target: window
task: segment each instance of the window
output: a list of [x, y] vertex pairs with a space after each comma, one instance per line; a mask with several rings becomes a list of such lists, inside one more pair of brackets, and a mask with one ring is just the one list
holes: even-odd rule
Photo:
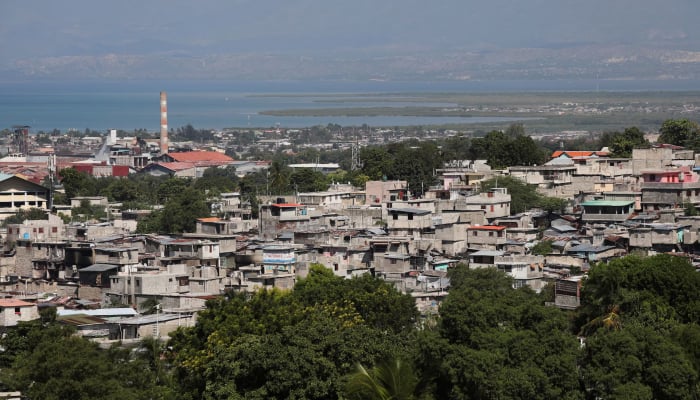
[[493, 232], [489, 232], [489, 237], [493, 237]]
[[393, 220], [398, 220], [398, 214], [395, 213], [393, 214], [392, 215]]
[[477, 236], [477, 231], [473, 231], [473, 236]]
[[55, 225], [54, 227], [51, 227], [51, 232], [53, 233], [57, 233], [58, 229]]
[[41, 226], [38, 230], [39, 233], [44, 233], [44, 228], [42, 227]]
[[16, 315], [21, 315], [21, 311], [20, 307], [16, 307], [15, 306], [14, 311]]
[[481, 205], [481, 209], [484, 210], [486, 209], [486, 206], [485, 205]]
[[408, 216], [408, 220], [413, 220], [413, 214], [409, 214]]
[[498, 237], [502, 237], [503, 236], [503, 232], [501, 231], [500, 230], [497, 234]]
[[395, 265], [397, 262], [397, 260], [392, 258], [390, 261], [390, 264]]

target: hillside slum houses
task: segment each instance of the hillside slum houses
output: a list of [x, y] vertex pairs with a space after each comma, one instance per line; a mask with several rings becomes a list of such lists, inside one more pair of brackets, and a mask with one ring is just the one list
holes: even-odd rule
[[[417, 199], [405, 181], [370, 181], [362, 188], [336, 184], [322, 192], [263, 198], [257, 218], [238, 193], [222, 193], [213, 207], [212, 217], [197, 219], [196, 231], [180, 235], [135, 234], [138, 211], [113, 209], [113, 219], [107, 222], [71, 224], [52, 214], [47, 220], [27, 220], [20, 224], [9, 224], [2, 235], [4, 248], [0, 262], [0, 323], [6, 327], [38, 317], [41, 307], [59, 307], [58, 319], [75, 326], [82, 335], [109, 340], [124, 340], [151, 335], [163, 335], [179, 326], [191, 326], [207, 300], [226, 291], [253, 291], [263, 288], [289, 289], [316, 264], [322, 264], [338, 276], [348, 278], [368, 274], [384, 279], [415, 298], [418, 309], [425, 314], [434, 313], [449, 289], [448, 271], [461, 262], [472, 268], [496, 268], [511, 276], [515, 287], [527, 286], [538, 292], [548, 283], [555, 285], [556, 306], [572, 309], [578, 306], [581, 278], [591, 265], [634, 252], [638, 254], [671, 253], [694, 260], [700, 236], [700, 217], [684, 215], [688, 205], [700, 206], [700, 178], [694, 153], [668, 145], [635, 150], [631, 159], [612, 158], [605, 152], [559, 151], [541, 166], [514, 166], [504, 170], [493, 170], [483, 161], [452, 163], [436, 171], [439, 183]], [[565, 213], [534, 209], [511, 215], [511, 195], [504, 187], [480, 191], [482, 180], [508, 174], [536, 187], [542, 194], [566, 199]], [[10, 178], [2, 180], [10, 208], [27, 199], [40, 205], [48, 195], [33, 184]], [[108, 206], [105, 198], [83, 198], [74, 200]]]

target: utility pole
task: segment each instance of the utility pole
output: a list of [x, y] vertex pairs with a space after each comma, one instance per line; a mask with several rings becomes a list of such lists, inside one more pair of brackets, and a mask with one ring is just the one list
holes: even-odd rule
[[155, 306], [156, 310], [156, 338], [158, 341], [160, 337], [159, 326], [159, 313], [161, 308], [161, 304], [159, 303]]

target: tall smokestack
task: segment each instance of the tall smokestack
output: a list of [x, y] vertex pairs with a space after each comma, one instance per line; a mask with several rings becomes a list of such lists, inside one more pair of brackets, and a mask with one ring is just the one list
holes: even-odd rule
[[161, 120], [160, 143], [160, 148], [161, 154], [167, 153], [168, 149], [168, 134], [167, 111], [167, 97], [166, 92], [160, 92], [160, 98]]

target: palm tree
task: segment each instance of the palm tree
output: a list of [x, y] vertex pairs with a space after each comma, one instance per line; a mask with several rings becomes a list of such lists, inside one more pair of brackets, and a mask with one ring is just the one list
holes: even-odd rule
[[393, 358], [383, 362], [368, 370], [359, 363], [357, 365], [357, 371], [349, 376], [345, 389], [347, 395], [349, 399], [365, 400], [408, 400], [415, 399], [419, 381], [418, 380], [411, 364], [399, 358]]
[[604, 314], [597, 317], [590, 321], [581, 328], [581, 334], [585, 336], [592, 335], [598, 328], [603, 328], [610, 330], [618, 331], [622, 329], [622, 320], [620, 314], [620, 307], [612, 304]]
[[285, 166], [280, 160], [273, 160], [269, 168], [269, 190], [271, 190], [273, 194], [282, 194], [286, 193], [289, 185], [289, 167]]

